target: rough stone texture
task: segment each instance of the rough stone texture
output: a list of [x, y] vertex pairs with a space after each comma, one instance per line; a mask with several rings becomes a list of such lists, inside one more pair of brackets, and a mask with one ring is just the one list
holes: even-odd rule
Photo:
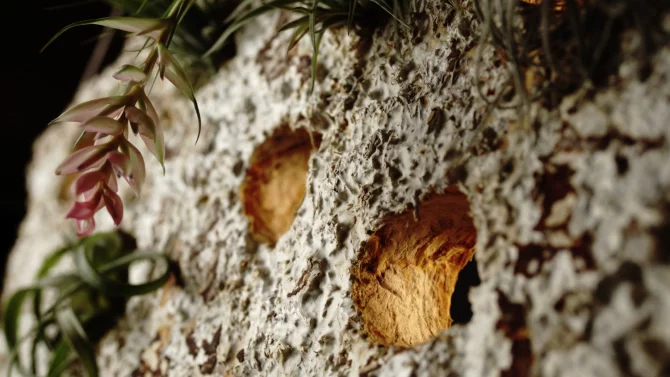
[[[565, 98], [558, 109], [531, 108], [538, 127], [519, 124], [516, 111], [489, 109], [473, 87], [477, 23], [470, 11], [455, 12], [442, 0], [413, 3], [412, 32], [396, 36], [391, 26], [376, 34], [369, 44], [344, 30], [325, 34], [320, 56], [320, 74], [314, 95], [308, 97], [310, 48], [307, 40], [285, 56], [289, 34], [274, 35], [280, 15], [262, 17], [238, 33], [238, 54], [197, 94], [205, 122], [199, 144], [193, 145], [197, 129], [189, 103], [168, 86], [157, 86], [152, 94], [166, 124], [167, 175], [151, 160], [142, 198], [128, 205], [123, 227], [136, 235], [140, 248], [162, 250], [180, 264], [183, 286], [174, 281], [154, 295], [130, 300], [126, 318], [100, 344], [98, 354], [103, 376], [240, 376], [263, 375], [310, 376], [330, 375], [421, 376], [670, 376], [670, 273], [667, 234], [670, 199], [670, 84], [670, 48], [656, 53], [648, 80], [637, 80], [635, 60], [622, 64], [616, 86], [595, 91], [585, 89]], [[406, 349], [374, 346], [366, 338], [350, 293], [350, 269], [362, 247], [385, 216], [416, 205], [426, 194], [443, 191], [448, 185], [458, 185], [467, 196], [477, 233], [476, 257], [482, 284], [469, 291], [475, 317], [465, 325], [456, 325], [425, 344]], [[255, 242], [249, 234], [238, 193], [254, 149], [283, 124], [322, 133], [323, 141], [310, 160], [305, 198], [292, 225], [273, 248]], [[52, 174], [77, 132], [72, 125], [52, 126], [35, 144], [35, 158], [28, 171], [29, 210], [10, 260], [5, 284], [8, 292], [29, 282], [43, 255], [59, 245], [63, 234], [71, 231], [71, 224], [62, 219], [67, 203], [57, 200], [62, 180]], [[491, 47], [481, 56], [485, 91], [499, 92], [506, 76]], [[108, 72], [82, 90], [77, 100], [103, 95], [114, 84]], [[111, 228], [105, 213], [100, 218], [101, 228]], [[138, 268], [135, 275], [139, 278], [148, 272]]]

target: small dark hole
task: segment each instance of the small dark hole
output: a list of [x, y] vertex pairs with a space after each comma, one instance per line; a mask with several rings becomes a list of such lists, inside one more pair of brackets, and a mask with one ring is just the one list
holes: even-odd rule
[[451, 300], [451, 304], [450, 313], [454, 324], [464, 324], [470, 321], [473, 315], [472, 306], [469, 300], [468, 295], [470, 288], [476, 286], [480, 285], [481, 281], [478, 272], [476, 260], [473, 258], [460, 272]]

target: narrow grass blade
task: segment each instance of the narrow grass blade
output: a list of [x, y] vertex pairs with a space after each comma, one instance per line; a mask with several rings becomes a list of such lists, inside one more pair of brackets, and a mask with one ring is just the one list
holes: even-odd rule
[[63, 286], [74, 283], [77, 279], [75, 275], [63, 275], [53, 278], [46, 278], [39, 281], [33, 285], [16, 291], [8, 300], [5, 305], [3, 312], [3, 326], [5, 338], [8, 349], [12, 349], [17, 346], [18, 338], [18, 321], [21, 313], [21, 309], [26, 299], [36, 292], [45, 288]]
[[77, 359], [75, 355], [72, 355], [69, 347], [67, 343], [63, 340], [60, 341], [54, 351], [51, 359], [49, 363], [49, 369], [46, 377], [60, 377], [67, 368], [74, 363]]
[[149, 18], [123, 17], [108, 17], [110, 18], [105, 18], [81, 21], [70, 24], [62, 29], [51, 38], [41, 50], [40, 52], [44, 51], [45, 49], [65, 32], [75, 27], [90, 25], [97, 25], [138, 34], [145, 34], [150, 37], [157, 38], [167, 25], [165, 20]]
[[282, 26], [278, 31], [279, 32], [285, 31], [294, 28], [304, 25], [307, 25], [309, 20], [309, 16], [303, 16], [293, 21], [287, 23]]
[[384, 0], [369, 0], [371, 1], [375, 4], [381, 8], [402, 25], [407, 28], [409, 28], [409, 25], [408, 25], [396, 14], [395, 13]]
[[64, 305], [55, 312], [56, 319], [65, 340], [70, 347], [79, 357], [89, 377], [98, 377], [98, 369], [95, 357], [94, 348], [90, 343], [82, 326], [72, 308], [68, 305]]
[[316, 12], [319, 0], [314, 0], [313, 7], [312, 11], [309, 16], [309, 29], [310, 37], [312, 44], [313, 52], [311, 64], [311, 82], [309, 92], [310, 96], [313, 91], [315, 85], [317, 65], [318, 55], [318, 47], [320, 43], [320, 33], [319, 35], [319, 39], [317, 42], [317, 38], [315, 22], [317, 16]]
[[287, 51], [291, 50], [302, 38], [306, 35], [309, 30], [309, 25], [308, 23], [304, 23], [304, 24], [298, 27], [294, 32], [291, 38], [290, 42], [288, 46]]
[[165, 77], [188, 98], [190, 99], [194, 107], [198, 121], [198, 134], [196, 140], [196, 144], [199, 139], [201, 133], [202, 123], [200, 112], [193, 88], [183, 68], [179, 63], [169, 52], [165, 46], [159, 45], [158, 47], [161, 64], [165, 66]]
[[[235, 20], [233, 24], [229, 26], [219, 38], [203, 56], [207, 57], [220, 49], [232, 34], [252, 19], [262, 14], [273, 10], [276, 8], [281, 8], [285, 7], [289, 4], [296, 2], [298, 0], [273, 0], [263, 5], [253, 9], [241, 15], [237, 14], [234, 10], [235, 17], [229, 17], [229, 19]], [[242, 10], [242, 6], [247, 4], [246, 0], [237, 8]]]

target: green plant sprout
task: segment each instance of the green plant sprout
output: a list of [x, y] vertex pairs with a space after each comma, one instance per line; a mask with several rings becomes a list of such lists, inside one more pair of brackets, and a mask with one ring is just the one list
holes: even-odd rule
[[[13, 293], [5, 303], [3, 314], [4, 335], [10, 353], [8, 377], [15, 368], [22, 376], [38, 376], [37, 355], [39, 349], [44, 346], [50, 351], [50, 357], [46, 377], [58, 377], [78, 361], [88, 377], [98, 377], [98, 371], [93, 344], [101, 339], [104, 334], [113, 327], [124, 313], [127, 298], [152, 292], [163, 286], [169, 277], [168, 259], [163, 254], [131, 251], [136, 247], [131, 236], [117, 232], [97, 234], [80, 239], [52, 253], [45, 259], [36, 276], [36, 282]], [[137, 261], [153, 261], [160, 270], [159, 277], [140, 284], [130, 284], [128, 278], [130, 264]], [[34, 324], [27, 333], [21, 334], [19, 327], [19, 321], [24, 304], [31, 299]], [[75, 259], [76, 271], [55, 275], [50, 273], [66, 255]], [[31, 341], [27, 364], [21, 354], [21, 343]], [[53, 293], [51, 301], [44, 298], [46, 292]]]
[[392, 17], [402, 25], [407, 26], [402, 20], [400, 0], [272, 0], [257, 7], [249, 7], [255, 0], [243, 0], [241, 4], [234, 10], [226, 20], [230, 25], [204, 56], [208, 56], [220, 48], [234, 32], [255, 18], [265, 13], [278, 9], [282, 9], [297, 14], [298, 18], [283, 25], [278, 31], [294, 30], [287, 50], [293, 48], [304, 36], [309, 34], [313, 50], [311, 62], [311, 81], [309, 93], [313, 92], [315, 81], [319, 49], [322, 37], [326, 30], [340, 26], [348, 26], [361, 25], [375, 18], [375, 13], [380, 9]]
[[145, 165], [141, 153], [128, 139], [128, 130], [141, 137], [147, 147], [165, 170], [164, 163], [165, 152], [164, 137], [159, 117], [147, 94], [147, 84], [155, 74], [162, 79], [166, 78], [192, 102], [198, 119], [198, 139], [201, 131], [201, 116], [191, 83], [181, 65], [168, 50], [177, 28], [193, 4], [193, 0], [174, 0], [162, 18], [114, 17], [78, 22], [67, 26], [57, 33], [47, 44], [44, 49], [63, 33], [74, 27], [89, 25], [97, 25], [129, 32], [135, 36], [147, 38], [143, 48], [149, 50], [144, 62], [138, 65], [124, 65], [113, 76], [123, 84], [122, 94], [93, 100], [79, 104], [68, 109], [51, 123], [64, 122], [79, 122], [83, 131], [74, 147], [73, 153], [56, 168], [56, 175], [79, 174], [71, 187], [76, 200], [65, 217], [76, 220], [77, 236], [87, 236], [95, 230], [94, 214], [105, 206], [117, 226], [121, 222], [123, 215], [123, 203], [117, 194], [118, 188], [117, 178], [123, 177], [138, 196], [145, 176]]

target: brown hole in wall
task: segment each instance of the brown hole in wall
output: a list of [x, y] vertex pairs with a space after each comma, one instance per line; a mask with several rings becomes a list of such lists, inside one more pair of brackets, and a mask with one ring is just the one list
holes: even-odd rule
[[[371, 236], [352, 270], [352, 297], [363, 322], [365, 331], [373, 342], [389, 346], [407, 347], [426, 342], [451, 325], [452, 297], [460, 272], [473, 258], [476, 240], [476, 231], [470, 216], [468, 198], [456, 188], [450, 188], [446, 193], [434, 196], [422, 201], [418, 209], [419, 221], [415, 221], [413, 208], [400, 214], [391, 216], [384, 221], [382, 227]], [[460, 300], [453, 305], [463, 305]]]
[[240, 193], [244, 212], [248, 218], [250, 232], [255, 240], [272, 245], [276, 243], [281, 235], [288, 231], [294, 219], [295, 213], [299, 207], [305, 195], [308, 166], [310, 155], [320, 142], [320, 134], [312, 134], [313, 139], [305, 128], [292, 130], [284, 124], [276, 130], [273, 135], [256, 148], [251, 158], [250, 166], [247, 170], [245, 180], [241, 186]]

